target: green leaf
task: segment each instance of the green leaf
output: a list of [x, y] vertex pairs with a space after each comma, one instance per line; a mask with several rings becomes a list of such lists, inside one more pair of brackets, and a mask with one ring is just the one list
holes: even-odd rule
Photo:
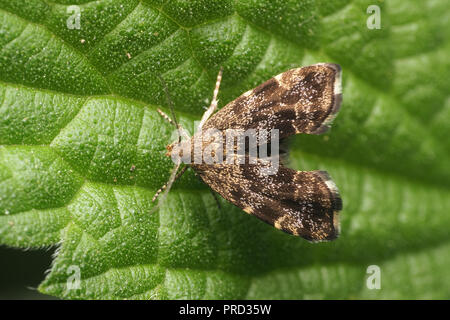
[[[64, 298], [138, 299], [331, 298], [449, 298], [450, 192], [450, 144], [447, 136], [450, 129], [450, 59], [450, 11], [445, 1], [305, 0], [257, 0], [135, 1], [101, 0], [18, 1], [0, 0], [0, 244], [23, 248], [59, 246], [51, 270], [39, 288], [40, 292]], [[191, 130], [210, 101], [219, 66], [225, 67], [220, 96], [221, 106], [267, 79], [288, 69], [319, 62], [341, 63], [344, 74], [344, 103], [331, 131], [321, 136], [298, 135], [291, 140], [291, 166], [300, 170], [326, 169], [338, 185], [344, 202], [341, 238], [331, 243], [312, 244], [275, 229], [223, 201], [219, 209], [208, 189], [190, 171], [177, 182], [160, 210], [150, 215], [154, 192], [166, 182], [173, 164], [165, 155], [165, 146], [173, 140], [173, 130], [156, 112], [157, 106], [167, 110], [166, 98], [157, 75], [163, 74], [182, 124]], [[375, 4], [381, 7], [381, 29], [367, 29], [367, 6]], [[366, 285], [370, 276], [366, 269], [373, 264], [381, 269], [381, 290], [372, 290]], [[67, 6], [77, 4], [81, 11], [81, 29], [69, 29], [66, 23], [71, 14]], [[75, 271], [79, 270], [79, 287], [70, 287]]]

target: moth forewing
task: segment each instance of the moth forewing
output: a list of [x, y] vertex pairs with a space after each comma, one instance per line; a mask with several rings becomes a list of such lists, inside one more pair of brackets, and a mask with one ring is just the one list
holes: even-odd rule
[[[342, 208], [342, 202], [337, 187], [325, 171], [295, 171], [277, 163], [274, 170], [273, 161], [281, 159], [278, 153], [255, 160], [250, 147], [244, 149], [244, 154], [239, 154], [239, 146], [226, 143], [227, 132], [233, 130], [241, 135], [251, 132], [265, 132], [267, 139], [256, 138], [256, 148], [261, 148], [264, 144], [278, 143], [278, 139], [283, 139], [297, 133], [320, 134], [328, 130], [340, 107], [342, 99], [341, 68], [337, 64], [320, 63], [310, 66], [289, 70], [272, 78], [229, 103], [216, 113], [209, 117], [217, 105], [217, 95], [221, 77], [220, 71], [212, 105], [208, 110], [208, 114], [202, 117], [202, 131], [191, 138], [192, 150], [207, 154], [208, 161], [204, 161], [206, 157], [192, 158], [190, 164], [204, 182], [224, 198], [245, 211], [278, 228], [291, 234], [300, 236], [310, 241], [334, 240], [339, 234], [339, 212]], [[228, 156], [245, 161], [226, 161]], [[278, 135], [266, 135], [270, 130], [276, 131]], [[206, 132], [206, 139], [202, 137], [202, 132]], [[200, 137], [200, 145], [194, 142]], [[267, 170], [268, 165], [272, 166], [271, 170]]]

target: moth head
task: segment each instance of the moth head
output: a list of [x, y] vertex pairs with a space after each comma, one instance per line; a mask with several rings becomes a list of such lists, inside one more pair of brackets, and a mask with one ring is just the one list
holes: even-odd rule
[[171, 159], [177, 159], [175, 158], [179, 157], [183, 159], [184, 156], [189, 157], [190, 155], [190, 150], [191, 146], [189, 140], [184, 140], [181, 142], [176, 141], [166, 146], [167, 153], [166, 151], [166, 156], [171, 157], [173, 158]]
[[166, 146], [166, 151], [167, 149], [166, 156], [170, 157], [173, 150], [174, 146], [177, 142], [174, 142]]

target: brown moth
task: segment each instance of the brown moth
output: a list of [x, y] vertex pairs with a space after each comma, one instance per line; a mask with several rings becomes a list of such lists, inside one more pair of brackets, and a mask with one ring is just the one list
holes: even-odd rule
[[[189, 151], [188, 163], [206, 184], [228, 201], [269, 224], [288, 233], [300, 236], [310, 241], [334, 240], [339, 234], [339, 212], [342, 208], [342, 202], [337, 187], [326, 171], [298, 171], [285, 167], [281, 164], [274, 174], [261, 174], [263, 168], [267, 167], [267, 163], [259, 159], [251, 161], [248, 154], [244, 155], [244, 162], [227, 162], [224, 155], [231, 150], [235, 152], [236, 146], [225, 145], [217, 136], [225, 136], [229, 129], [240, 130], [277, 130], [279, 140], [298, 133], [321, 134], [328, 130], [340, 107], [342, 99], [341, 78], [341, 68], [338, 64], [321, 63], [310, 66], [289, 70], [274, 77], [255, 88], [246, 92], [213, 115], [217, 107], [217, 96], [223, 71], [219, 72], [211, 105], [202, 117], [196, 134], [192, 138], [175, 122], [160, 110], [157, 111], [167, 120], [177, 126], [181, 135], [185, 137], [185, 141], [169, 145], [167, 155], [174, 159], [174, 152], [181, 156], [183, 152]], [[195, 161], [195, 141], [200, 141], [200, 148], [220, 160], [213, 163]], [[182, 160], [176, 160], [176, 166], [168, 183], [157, 192], [154, 199], [165, 189], [167, 193], [174, 180], [182, 174], [187, 167], [177, 174]], [[258, 137], [257, 142], [259, 148], [264, 143], [269, 145], [273, 142], [269, 136], [264, 140]]]

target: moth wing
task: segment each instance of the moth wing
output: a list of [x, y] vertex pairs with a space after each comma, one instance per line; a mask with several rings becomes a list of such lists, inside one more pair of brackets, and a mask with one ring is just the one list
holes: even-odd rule
[[277, 173], [272, 175], [265, 175], [260, 172], [264, 165], [259, 164], [251, 165], [238, 165], [217, 164], [213, 165], [198, 165], [193, 167], [200, 176], [210, 187], [224, 198], [240, 208], [277, 228], [294, 235], [298, 235], [310, 241], [322, 241], [335, 239], [339, 233], [339, 212], [342, 208], [342, 202], [337, 187], [325, 171], [296, 171], [289, 168], [279, 167]]
[[281, 139], [297, 133], [320, 134], [328, 130], [332, 121], [339, 110], [342, 101], [341, 78], [341, 67], [336, 64], [321, 63], [313, 65], [289, 70], [274, 77], [252, 90], [248, 91], [229, 103], [210, 118], [204, 125], [203, 129], [214, 128], [219, 130], [234, 129], [279, 129]]

